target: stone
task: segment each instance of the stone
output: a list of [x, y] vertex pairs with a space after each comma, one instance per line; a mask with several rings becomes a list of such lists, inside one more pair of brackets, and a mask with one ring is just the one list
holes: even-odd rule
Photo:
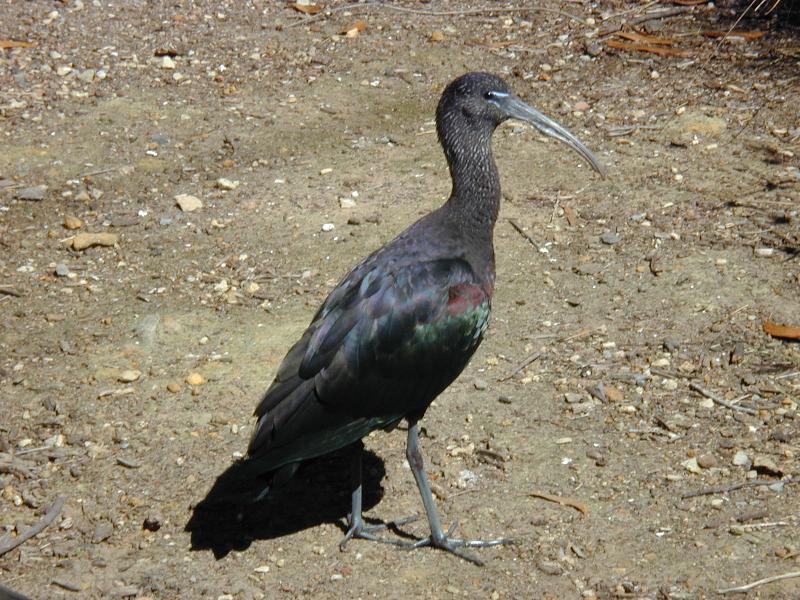
[[187, 194], [177, 194], [174, 198], [179, 208], [184, 212], [192, 212], [203, 207], [202, 201], [195, 196]]
[[65, 229], [71, 230], [80, 229], [83, 225], [83, 221], [76, 216], [69, 214], [64, 215], [63, 225]]
[[199, 386], [204, 384], [205, 380], [203, 376], [199, 373], [193, 372], [186, 377], [186, 383], [193, 386]]
[[613, 232], [605, 232], [599, 237], [604, 244], [611, 245], [617, 244], [621, 240], [621, 236], [617, 233]]
[[239, 187], [240, 183], [238, 180], [232, 180], [227, 178], [221, 177], [216, 180], [216, 187], [223, 190], [234, 190]]
[[732, 464], [736, 466], [741, 466], [748, 467], [751, 462], [749, 456], [745, 452], [740, 450], [736, 452], [732, 460]]
[[141, 371], [133, 369], [124, 370], [119, 374], [118, 379], [121, 382], [131, 383], [139, 379], [142, 375]]
[[175, 61], [168, 55], [165, 55], [161, 57], [160, 56], [159, 67], [166, 70], [174, 70], [177, 66]]
[[40, 201], [44, 199], [47, 190], [47, 186], [43, 185], [29, 187], [21, 189], [17, 194], [16, 197], [21, 200], [36, 201]]
[[718, 466], [718, 462], [715, 456], [709, 453], [705, 453], [697, 458], [697, 463], [701, 468], [706, 469], [713, 468]]
[[95, 246], [113, 246], [117, 244], [119, 240], [119, 236], [112, 233], [87, 233], [83, 234], [78, 234], [69, 239], [70, 244], [74, 250], [83, 250]]
[[91, 83], [95, 79], [96, 71], [93, 69], [87, 69], [78, 74], [78, 79], [86, 83]]

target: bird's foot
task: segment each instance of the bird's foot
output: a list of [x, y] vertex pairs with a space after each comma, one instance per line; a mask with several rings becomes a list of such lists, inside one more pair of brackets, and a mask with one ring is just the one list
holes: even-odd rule
[[457, 523], [453, 523], [447, 532], [438, 536], [432, 535], [427, 538], [418, 541], [407, 546], [411, 549], [428, 546], [440, 549], [451, 553], [479, 566], [484, 566], [485, 562], [465, 551], [464, 548], [481, 548], [502, 545], [506, 545], [515, 544], [514, 540], [506, 538], [499, 538], [491, 540], [470, 540], [451, 537], [457, 527]]
[[411, 516], [385, 523], [367, 524], [360, 518], [354, 522], [351, 518], [349, 521], [349, 529], [339, 544], [340, 550], [345, 550], [347, 543], [352, 539], [364, 539], [398, 546], [411, 547], [412, 543], [407, 542], [402, 540], [375, 535], [375, 532], [382, 531], [392, 528], [393, 529], [414, 521], [418, 519], [418, 515], [411, 515]]

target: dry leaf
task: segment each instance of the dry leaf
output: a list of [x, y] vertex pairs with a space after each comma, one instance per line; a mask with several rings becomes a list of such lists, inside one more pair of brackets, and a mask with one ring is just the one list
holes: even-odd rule
[[319, 13], [322, 9], [322, 6], [315, 4], [307, 4], [300, 2], [293, 2], [290, 6], [297, 11], [305, 14], [312, 15]]
[[532, 492], [531, 496], [574, 508], [583, 514], [588, 514], [589, 511], [587, 505], [581, 501], [566, 497], [562, 497], [541, 492]]
[[775, 323], [768, 319], [763, 322], [763, 328], [764, 332], [771, 336], [780, 338], [789, 339], [800, 340], [800, 327], [774, 324]]
[[34, 42], [23, 41], [10, 39], [2, 39], [0, 42], [0, 48], [4, 49], [13, 48], [27, 48], [36, 47], [37, 44]]
[[627, 50], [631, 50], [647, 52], [659, 55], [660, 56], [689, 56], [692, 54], [685, 50], [673, 48], [655, 46], [622, 42], [615, 40], [607, 40], [606, 45], [613, 48]]
[[363, 21], [360, 20], [345, 28], [340, 32], [347, 37], [356, 37], [359, 33], [367, 28], [367, 24]]
[[579, 223], [579, 218], [576, 210], [570, 205], [563, 205], [564, 214], [570, 226], [575, 226]]
[[736, 37], [751, 40], [758, 39], [767, 34], [763, 31], [704, 31], [702, 35], [713, 38], [730, 37]]
[[663, 45], [670, 46], [674, 43], [672, 39], [646, 35], [634, 32], [625, 32], [621, 31], [614, 34], [617, 36], [635, 42], [639, 42], [652, 45]]

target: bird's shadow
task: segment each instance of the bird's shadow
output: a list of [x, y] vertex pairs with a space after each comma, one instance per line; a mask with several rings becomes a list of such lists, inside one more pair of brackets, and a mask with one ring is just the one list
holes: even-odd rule
[[[267, 499], [255, 501], [264, 488], [264, 482], [244, 475], [240, 463], [234, 463], [220, 475], [204, 498], [194, 506], [184, 530], [191, 534], [191, 549], [196, 551], [211, 550], [218, 560], [232, 551], [245, 551], [254, 540], [279, 538], [324, 523], [335, 523], [344, 531], [347, 516], [349, 512], [352, 487], [351, 466], [351, 455], [347, 449], [304, 462], [294, 477], [277, 489], [271, 490]], [[362, 453], [363, 477], [362, 486], [364, 511], [374, 507], [384, 495], [380, 483], [385, 474], [384, 462], [375, 454], [366, 450]]]

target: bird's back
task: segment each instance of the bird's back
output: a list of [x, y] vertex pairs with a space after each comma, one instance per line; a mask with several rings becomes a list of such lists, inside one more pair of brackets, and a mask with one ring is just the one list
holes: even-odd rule
[[286, 355], [273, 382], [255, 411], [258, 421], [247, 455], [261, 472], [330, 452], [356, 441], [375, 429], [390, 428], [405, 416], [421, 417], [433, 399], [459, 375], [479, 344], [488, 322], [494, 276], [491, 246], [470, 254], [457, 232], [447, 225], [442, 211], [435, 211], [407, 229], [391, 242], [361, 261], [331, 292], [300, 339]]

